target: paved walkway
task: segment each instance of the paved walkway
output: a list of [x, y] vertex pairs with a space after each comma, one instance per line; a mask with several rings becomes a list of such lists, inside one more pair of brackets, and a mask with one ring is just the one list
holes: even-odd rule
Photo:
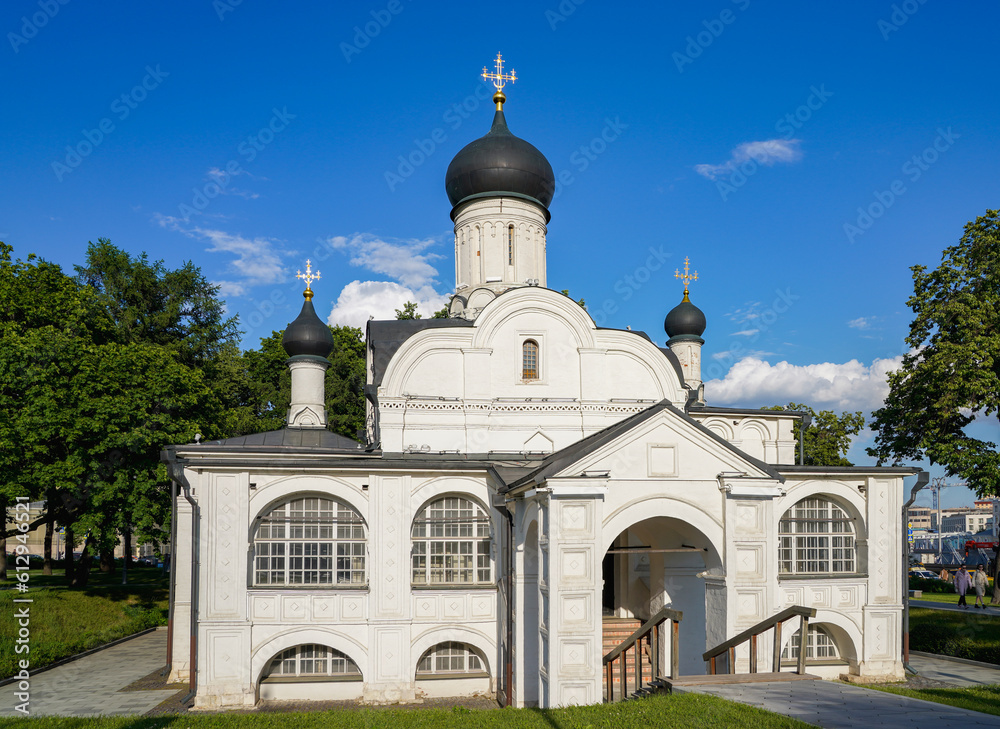
[[[994, 716], [836, 682], [816, 680], [792, 682], [685, 687], [674, 691], [696, 691], [756, 706], [828, 729], [847, 729], [875, 727], [886, 729], [965, 729], [972, 727], [1000, 727], [1000, 716]], [[911, 665], [923, 677], [961, 686], [985, 684], [1000, 684], [1000, 668], [962, 663], [924, 656], [916, 656], [911, 653]]]
[[927, 608], [977, 614], [985, 614], [993, 616], [1000, 616], [1000, 607], [990, 605], [987, 601], [987, 608], [973, 608], [974, 596], [967, 596], [967, 601], [969, 605], [968, 609], [963, 608], [953, 604], [922, 600], [911, 598], [909, 601], [910, 607]]
[[[122, 692], [121, 689], [164, 666], [167, 643], [165, 630], [157, 630], [31, 677], [30, 681], [28, 710], [31, 716], [51, 715], [56, 716], [141, 715], [176, 693], [176, 689]], [[0, 717], [25, 716], [14, 708], [24, 702], [14, 694], [19, 693], [17, 682], [0, 687]]]

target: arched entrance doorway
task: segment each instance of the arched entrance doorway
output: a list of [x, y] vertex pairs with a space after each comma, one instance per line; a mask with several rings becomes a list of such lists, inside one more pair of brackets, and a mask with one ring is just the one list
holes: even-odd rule
[[[639, 521], [618, 532], [605, 553], [602, 566], [603, 575], [602, 606], [604, 634], [603, 656], [661, 608], [666, 607], [684, 612], [680, 628], [680, 670], [682, 674], [702, 674], [705, 670], [701, 655], [706, 649], [709, 636], [715, 634], [719, 627], [724, 633], [725, 625], [715, 626], [714, 621], [725, 620], [725, 606], [709, 605], [713, 598], [706, 589], [706, 577], [722, 575], [720, 555], [708, 537], [696, 527], [678, 517], [654, 516]], [[664, 658], [670, 647], [665, 643], [662, 647]]]

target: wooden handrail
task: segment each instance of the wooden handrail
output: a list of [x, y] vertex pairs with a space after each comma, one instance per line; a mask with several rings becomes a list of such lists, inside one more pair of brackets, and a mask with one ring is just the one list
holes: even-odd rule
[[708, 660], [725, 652], [731, 647], [735, 647], [747, 640], [753, 635], [759, 634], [773, 627], [778, 623], [784, 622], [793, 617], [800, 616], [811, 618], [817, 614], [815, 609], [798, 606], [793, 606], [745, 630], [736, 636], [703, 653], [703, 660]]
[[605, 668], [607, 683], [607, 696], [609, 703], [614, 701], [613, 662], [620, 659], [619, 669], [621, 693], [623, 698], [627, 690], [626, 667], [627, 651], [634, 646], [634, 679], [636, 691], [641, 686], [643, 678], [642, 662], [640, 654], [641, 640], [647, 639], [646, 650], [650, 660], [651, 680], [658, 678], [660, 671], [659, 653], [661, 640], [660, 627], [666, 620], [671, 620], [671, 653], [670, 657], [671, 677], [677, 677], [679, 669], [679, 623], [683, 616], [682, 612], [666, 608], [662, 608], [614, 649], [603, 657], [602, 662]]
[[617, 647], [603, 657], [603, 663], [606, 664], [612, 661], [651, 631], [654, 626], [663, 622], [668, 619], [677, 622], [681, 621], [683, 614], [682, 612], [666, 608], [662, 608], [627, 638]]

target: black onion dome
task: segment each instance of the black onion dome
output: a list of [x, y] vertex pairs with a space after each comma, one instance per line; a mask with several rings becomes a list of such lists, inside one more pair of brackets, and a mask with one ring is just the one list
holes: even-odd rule
[[686, 293], [684, 299], [667, 314], [664, 323], [664, 328], [667, 334], [671, 339], [680, 336], [688, 336], [701, 337], [707, 326], [707, 321], [704, 313], [689, 300]]
[[450, 202], [454, 206], [473, 196], [489, 193], [514, 193], [536, 201], [547, 209], [554, 195], [555, 179], [551, 165], [542, 153], [530, 143], [515, 136], [508, 129], [503, 111], [497, 109], [492, 127], [486, 135], [468, 144], [454, 157], [447, 170], [445, 183]]
[[333, 350], [334, 343], [332, 335], [327, 325], [319, 319], [314, 309], [310, 296], [304, 301], [300, 314], [285, 330], [282, 340], [282, 345], [289, 356], [306, 355], [311, 355], [325, 358]]

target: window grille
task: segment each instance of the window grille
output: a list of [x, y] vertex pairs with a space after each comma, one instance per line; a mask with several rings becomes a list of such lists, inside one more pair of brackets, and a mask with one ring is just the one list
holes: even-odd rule
[[362, 585], [366, 583], [365, 567], [366, 545], [364, 526], [360, 516], [347, 505], [321, 497], [307, 497], [290, 500], [274, 508], [260, 520], [254, 540], [255, 586], [282, 585]]
[[856, 569], [856, 543], [853, 521], [839, 506], [824, 498], [809, 498], [799, 502], [788, 511], [779, 522], [779, 571], [784, 574], [854, 573]]
[[491, 549], [489, 517], [476, 503], [468, 499], [453, 496], [439, 499], [431, 503], [419, 512], [412, 526], [412, 584], [417, 585], [470, 585], [491, 583]]
[[417, 676], [426, 675], [482, 673], [486, 671], [485, 664], [483, 660], [475, 650], [465, 644], [454, 642], [445, 642], [432, 647], [420, 660], [417, 667]]
[[[831, 635], [820, 626], [810, 625], [807, 636], [806, 660], [836, 660], [840, 658], [836, 644]], [[799, 628], [784, 647], [782, 654], [782, 661], [796, 661], [799, 656], [799, 644], [801, 633], [801, 628]]]
[[513, 251], [514, 241], [514, 226], [509, 224], [508, 231], [508, 265], [514, 265], [514, 255]]
[[263, 678], [276, 677], [292, 677], [296, 676], [307, 677], [361, 677], [361, 673], [354, 661], [342, 653], [326, 646], [309, 644], [292, 647], [279, 653], [271, 662]]
[[522, 378], [525, 380], [535, 380], [539, 379], [539, 351], [538, 344], [532, 340], [526, 340], [522, 346]]

